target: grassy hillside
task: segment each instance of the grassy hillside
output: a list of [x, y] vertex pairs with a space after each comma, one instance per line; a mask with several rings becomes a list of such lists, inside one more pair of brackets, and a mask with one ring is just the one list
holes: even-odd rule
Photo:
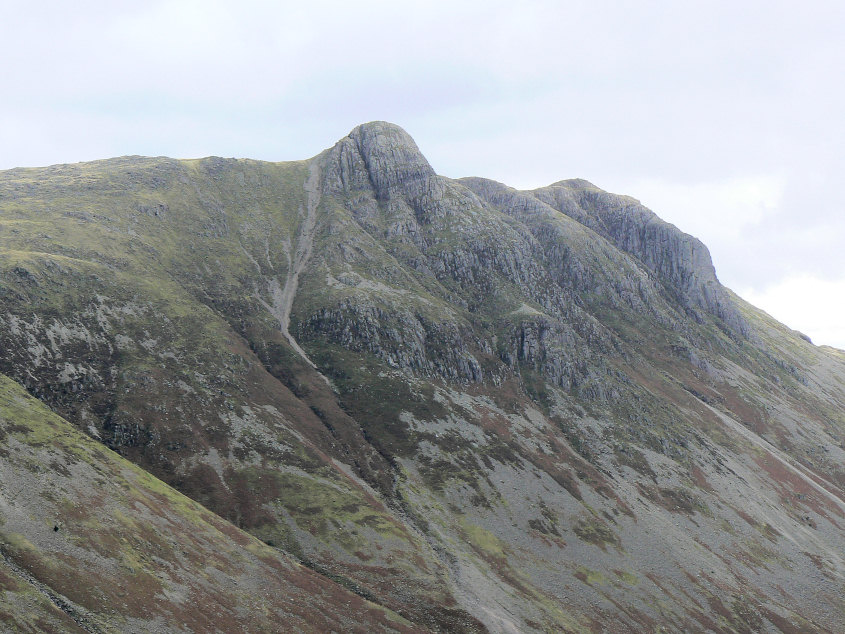
[[83, 434], [26, 393], [22, 387], [0, 375], [0, 574], [4, 623], [16, 631], [92, 631], [96, 632], [203, 631], [276, 631], [280, 621], [305, 631], [393, 629], [407, 631], [409, 623], [372, 605], [248, 535]]

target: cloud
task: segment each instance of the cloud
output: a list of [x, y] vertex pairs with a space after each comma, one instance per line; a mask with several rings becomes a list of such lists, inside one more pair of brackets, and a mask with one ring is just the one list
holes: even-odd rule
[[777, 214], [782, 202], [785, 186], [782, 177], [771, 175], [735, 177], [709, 182], [677, 183], [656, 179], [648, 179], [632, 183], [627, 193], [641, 200], [643, 204], [657, 212], [662, 218], [679, 226], [682, 230], [708, 242], [719, 242], [743, 237], [757, 225]]
[[827, 280], [807, 275], [794, 275], [761, 289], [746, 288], [739, 294], [751, 303], [764, 310], [783, 323], [808, 335], [818, 345], [829, 345], [845, 350], [845, 279]]

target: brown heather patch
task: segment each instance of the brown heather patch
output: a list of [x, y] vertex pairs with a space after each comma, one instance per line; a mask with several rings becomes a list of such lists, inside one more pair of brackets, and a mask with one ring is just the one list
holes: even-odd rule
[[745, 400], [733, 387], [726, 383], [721, 383], [716, 386], [704, 382], [699, 375], [688, 363], [671, 354], [664, 344], [640, 348], [658, 369], [663, 369], [677, 381], [670, 388], [665, 381], [657, 381], [647, 374], [625, 364], [624, 371], [653, 392], [671, 402], [681, 404], [694, 410], [703, 418], [702, 422], [713, 423], [718, 436], [726, 439], [721, 429], [722, 423], [715, 415], [702, 405], [702, 401], [720, 409], [726, 409], [739, 421], [759, 434], [764, 433], [769, 430], [766, 414]]
[[11, 553], [10, 559], [40, 582], [72, 601], [93, 612], [102, 612], [114, 605], [116, 582], [115, 578], [87, 569], [85, 573], [84, 583], [80, 583], [79, 562], [64, 553], [51, 553], [49, 560], [39, 552], [26, 550]]
[[690, 582], [697, 586], [698, 583], [698, 579], [691, 573], [687, 570], [685, 569], [684, 568], [683, 573], [687, 578]]
[[[619, 511], [636, 520], [634, 512], [615, 492], [605, 476], [552, 433], [548, 433], [546, 438], [552, 446], [554, 455], [575, 469], [578, 477], [603, 497], [614, 500]], [[551, 458], [543, 454], [538, 456], [541, 460], [538, 466], [545, 469], [547, 463], [552, 470], [556, 469], [555, 463], [551, 462]], [[577, 499], [582, 500], [579, 492], [578, 496], [572, 495]], [[564, 475], [568, 475], [568, 470]]]
[[594, 517], [587, 517], [579, 520], [572, 529], [580, 540], [598, 546], [602, 551], [606, 551], [606, 545], [614, 546], [619, 552], [623, 551], [621, 541], [614, 531], [610, 529], [604, 521]]
[[761, 529], [761, 533], [770, 541], [773, 543], [777, 543], [778, 538], [782, 536], [782, 533], [768, 523], [764, 523]]
[[702, 469], [695, 465], [693, 465], [690, 470], [690, 474], [691, 478], [698, 488], [708, 492], [714, 492], [715, 490], [706, 478], [706, 477]]
[[136, 551], [146, 557], [155, 556], [167, 561], [172, 561], [176, 558], [175, 546], [171, 543], [163, 532], [156, 531], [153, 526], [145, 522], [138, 522], [124, 528], [127, 538]]
[[113, 557], [121, 551], [123, 545], [117, 537], [110, 531], [101, 531], [89, 523], [83, 531], [76, 531], [74, 540], [77, 545], [87, 550], [95, 552], [102, 557], [108, 559]]
[[686, 613], [698, 623], [704, 631], [710, 631], [718, 633], [725, 632], [725, 630], [718, 625], [717, 625], [715, 621], [699, 609], [693, 608], [687, 608]]
[[474, 413], [473, 418], [479, 425], [483, 429], [494, 434], [504, 441], [512, 440], [514, 436], [510, 429], [511, 423], [505, 416], [486, 407], [479, 407]]
[[113, 574], [95, 571], [89, 565], [84, 568], [84, 583], [80, 583], [80, 561], [62, 553], [54, 553], [55, 565], [47, 570], [43, 568], [33, 575], [40, 581], [74, 602], [96, 613], [107, 613], [117, 607], [122, 615], [140, 618], [148, 618], [151, 610], [155, 610], [164, 587], [160, 579], [152, 573], [161, 574], [150, 562], [145, 562], [146, 569], [131, 574], [123, 569], [117, 574]]
[[698, 415], [697, 425], [701, 432], [705, 433], [718, 444], [733, 450], [737, 450], [737, 444], [745, 441], [737, 439], [725, 429], [725, 424], [706, 404], [687, 389], [679, 382], [691, 375], [687, 367], [680, 365], [673, 365], [667, 369], [676, 380], [671, 382], [661, 378], [659, 373], [645, 373], [639, 369], [625, 364], [619, 364], [620, 369], [625, 372], [640, 385], [644, 387], [657, 397], [692, 411]]
[[686, 490], [679, 488], [668, 488], [652, 486], [645, 486], [637, 483], [636, 487], [641, 495], [661, 507], [670, 512], [677, 513], [683, 513], [691, 516], [703, 510], [703, 506], [696, 496]]
[[[601, 472], [575, 452], [550, 429], [543, 436], [551, 445], [553, 449], [552, 455], [522, 450], [518, 453], [536, 467], [544, 471], [558, 484], [566, 490], [577, 500], [582, 500], [578, 482], [569, 467], [575, 469], [578, 478], [605, 498], [614, 499], [620, 511], [634, 518], [633, 512], [627, 505], [613, 490], [612, 486]], [[510, 386], [501, 393], [477, 386], [470, 390], [489, 397], [495, 402], [516, 411], [523, 409], [527, 406], [536, 407], [536, 403], [525, 397], [516, 385], [505, 382]], [[506, 442], [516, 440], [510, 428], [510, 423], [506, 417], [487, 408], [479, 408], [474, 417], [482, 428], [495, 434]]]
[[544, 454], [531, 453], [527, 457], [532, 464], [546, 473], [559, 485], [563, 488], [574, 498], [580, 501], [583, 499], [579, 489], [577, 481], [570, 470], [557, 464], [553, 461], [552, 457]]
[[762, 456], [756, 456], [753, 461], [768, 474], [773, 481], [775, 488], [781, 497], [781, 501], [787, 506], [808, 508], [829, 521], [836, 527], [840, 528], [830, 512], [842, 518], [845, 514], [839, 506], [822, 495], [804, 479], [787, 467], [776, 457], [769, 452]]
[[[663, 585], [663, 581], [653, 573], [646, 573], [646, 577], [666, 595], [673, 604], [683, 605], [686, 614], [700, 625], [703, 631], [710, 631], [720, 634], [733, 634], [733, 630], [727, 629], [718, 624], [708, 615], [702, 611], [703, 607], [699, 601], [680, 586], [674, 586], [674, 589], [679, 590], [689, 601], [685, 604], [681, 603], [674, 593], [669, 590]], [[694, 586], [701, 588], [704, 593], [710, 594], [706, 585], [702, 583], [702, 579], [697, 578], [687, 571], [683, 572]], [[695, 631], [699, 629], [687, 626], [677, 627], [678, 631]]]
[[[325, 554], [314, 567], [319, 573], [307, 568], [301, 569], [312, 574], [318, 580], [333, 579], [337, 588], [350, 588], [359, 597], [375, 601], [412, 622], [435, 631], [454, 631], [479, 632], [486, 631], [480, 623], [459, 607], [453, 596], [442, 587], [424, 579], [409, 576], [407, 571], [399, 568], [350, 563], [340, 565]], [[401, 586], [397, 592], [397, 579], [402, 579]]]
[[845, 499], [845, 493], [841, 493], [845, 490], [845, 471], [841, 470], [837, 470], [830, 474], [829, 473], [830, 481], [835, 487], [840, 490], [840, 493], [836, 493], [842, 498]]
[[6, 571], [0, 568], [0, 591], [17, 591], [20, 589], [20, 585], [16, 578], [6, 573]]
[[783, 587], [779, 584], [776, 584], [775, 587], [778, 592], [783, 599], [788, 602], [794, 602], [794, 597], [785, 591]]
[[[86, 630], [82, 629], [71, 617], [51, 605], [51, 615], [58, 619], [60, 623], [58, 629], [55, 621], [49, 621], [42, 617], [36, 618], [33, 622], [36, 632], [53, 632], [60, 631], [64, 633], [74, 633], [85, 634]], [[0, 623], [10, 623], [15, 621], [10, 618], [8, 622], [4, 619], [2, 611], [0, 612]]]
[[62, 499], [59, 503], [56, 512], [63, 523], [71, 524], [78, 524], [86, 522], [92, 517], [99, 517], [106, 501], [105, 493], [95, 490], [86, 495], [84, 502], [77, 499], [72, 500], [67, 498]]
[[[802, 464], [803, 468], [802, 471], [809, 477], [827, 491], [845, 503], [845, 492], [838, 484], [827, 479], [827, 474], [821, 474], [817, 473], [810, 468]], [[842, 483], [845, 484], [845, 477], [841, 477]], [[837, 473], [835, 476], [841, 475]]]
[[[216, 588], [205, 583], [192, 583], [190, 598], [183, 604], [171, 605], [170, 619], [189, 624], [191, 631], [209, 631], [219, 629], [223, 631], [262, 631], [284, 624], [286, 628], [299, 629], [306, 631], [344, 631], [367, 632], [390, 625], [401, 632], [409, 629], [388, 620], [384, 612], [322, 576], [306, 568], [286, 562], [273, 550], [242, 534], [250, 545], [249, 549], [266, 568], [257, 570], [261, 576], [273, 580], [257, 595], [248, 596]], [[228, 575], [240, 573], [249, 561], [239, 559], [240, 564], [234, 564], [229, 557], [212, 563], [205, 559], [203, 565], [207, 571], [213, 566]], [[252, 609], [245, 617], [236, 609], [240, 605], [251, 605]]]
[[741, 518], [748, 524], [752, 527], [756, 528], [760, 523], [757, 521], [744, 511], [742, 509], [729, 505], [730, 508]]
[[768, 417], [763, 413], [743, 399], [733, 387], [726, 383], [721, 383], [718, 388], [720, 393], [724, 398], [724, 403], [725, 407], [733, 416], [737, 420], [760, 436], [761, 435], [773, 430], [780, 440], [780, 426], [772, 426], [766, 420]]
[[764, 606], [759, 606], [758, 609], [762, 613], [763, 617], [776, 627], [783, 634], [806, 634], [808, 631], [804, 626], [797, 626], [788, 619], [780, 615]]
[[615, 457], [619, 464], [629, 467], [639, 474], [650, 478], [656, 483], [657, 477], [646, 457], [640, 450], [632, 446], [625, 447], [616, 447], [614, 451]]
[[834, 576], [831, 573], [831, 568], [826, 563], [819, 555], [811, 553], [805, 551], [801, 553], [809, 558], [818, 570], [826, 577], [833, 580]]
[[[735, 588], [723, 578], [717, 578], [705, 572], [700, 575], [710, 584], [718, 589], [723, 595], [727, 595], [733, 592]], [[733, 562], [729, 557], [721, 555], [717, 555], [722, 562], [730, 569], [737, 582], [740, 587], [748, 585], [747, 580], [732, 567]]]
[[[209, 464], [198, 464], [184, 474], [171, 478], [170, 484], [182, 493], [206, 507], [222, 517], [231, 519], [236, 516], [236, 507], [239, 501], [225, 485], [218, 474]], [[247, 505], [252, 500], [246, 500]]]
[[[689, 601], [685, 604], [678, 599], [677, 595], [665, 587], [662, 580], [653, 573], [646, 573], [646, 577], [656, 586], [674, 603], [681, 605], [685, 605], [688, 613], [701, 622], [701, 618], [710, 621], [708, 616], [699, 611], [704, 608], [698, 599], [690, 594], [690, 592], [681, 585], [673, 585], [672, 589], [680, 593]], [[706, 575], [702, 575], [699, 579], [684, 569], [684, 575], [692, 582], [693, 586], [698, 588], [702, 591], [709, 594], [708, 586], [701, 581], [710, 579]]]
[[209, 514], [205, 519], [217, 530], [230, 539], [237, 545], [245, 547], [252, 544], [252, 540], [248, 535], [231, 524], [213, 514]]
[[57, 473], [66, 478], [72, 477], [70, 472], [65, 465], [54, 459], [52, 459], [49, 464], [49, 468], [51, 472]]
[[[734, 621], [733, 613], [726, 607], [718, 597], [710, 595], [707, 600], [711, 610], [730, 623]], [[719, 631], [725, 631], [727, 630], [721, 629]]]
[[526, 394], [518, 377], [510, 376], [503, 381], [499, 386], [494, 389], [488, 387], [476, 386], [470, 386], [474, 391], [481, 392], [488, 397], [500, 408], [505, 411], [511, 411], [515, 412], [524, 410], [526, 404], [530, 404], [533, 408], [539, 406], [531, 400]]
[[626, 625], [634, 632], [652, 632], [659, 631], [660, 623], [640, 610], [611, 596], [605, 596], [606, 599], [616, 607], [620, 615], [625, 615]]
[[741, 562], [748, 568], [759, 574], [759, 568], [761, 567], [771, 574], [772, 571], [768, 564], [767, 559], [773, 559], [774, 553], [763, 548], [756, 543], [752, 541], [747, 549], [739, 547], [729, 549], [731, 559]]
[[644, 575], [650, 581], [658, 588], [662, 591], [661, 592], [671, 599], [673, 602], [676, 601], [674, 594], [663, 585], [663, 580], [655, 574], [647, 571]]
[[412, 555], [411, 562], [417, 569], [422, 571], [426, 573], [426, 574], [431, 573], [431, 569], [430, 569], [428, 564], [418, 551], [415, 551]]
[[534, 592], [521, 579], [511, 566], [506, 556], [496, 554], [478, 546], [470, 540], [467, 540], [474, 552], [489, 565], [494, 573], [506, 583], [524, 596], [529, 597], [533, 596]]
[[533, 528], [529, 528], [529, 534], [533, 539], [541, 541], [548, 547], [556, 547], [563, 550], [567, 544], [562, 538]]

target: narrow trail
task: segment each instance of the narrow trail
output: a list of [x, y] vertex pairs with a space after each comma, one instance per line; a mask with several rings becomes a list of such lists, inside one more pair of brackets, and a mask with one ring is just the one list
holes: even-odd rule
[[283, 334], [293, 348], [312, 367], [316, 367], [289, 331], [290, 317], [294, 299], [296, 295], [300, 276], [311, 257], [316, 229], [317, 208], [320, 202], [321, 197], [319, 189], [321, 170], [318, 161], [313, 161], [309, 168], [309, 176], [304, 185], [306, 196], [305, 217], [300, 228], [295, 250], [283, 288], [276, 279], [272, 280], [270, 287], [272, 302], [271, 311], [278, 320]]

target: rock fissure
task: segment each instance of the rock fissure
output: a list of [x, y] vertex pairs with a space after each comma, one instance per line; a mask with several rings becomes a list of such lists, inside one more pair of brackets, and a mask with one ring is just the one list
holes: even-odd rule
[[305, 216], [301, 224], [293, 257], [288, 260], [290, 264], [284, 285], [280, 285], [278, 278], [271, 279], [268, 284], [272, 305], [264, 304], [278, 320], [280, 328], [285, 338], [291, 346], [311, 367], [317, 369], [315, 365], [290, 332], [290, 317], [299, 284], [299, 280], [312, 254], [316, 229], [317, 211], [321, 197], [319, 185], [321, 173], [319, 162], [315, 159], [309, 167], [309, 176], [304, 185], [306, 195]]

